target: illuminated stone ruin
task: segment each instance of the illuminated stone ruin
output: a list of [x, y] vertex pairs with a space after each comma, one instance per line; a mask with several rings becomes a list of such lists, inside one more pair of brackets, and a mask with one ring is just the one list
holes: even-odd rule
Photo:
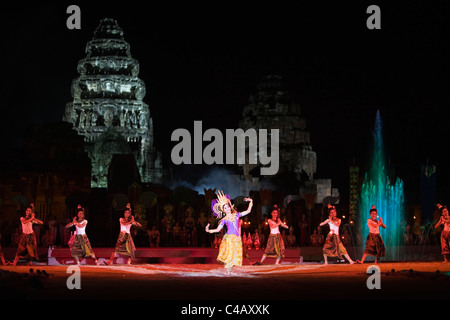
[[78, 134], [84, 136], [85, 149], [92, 163], [91, 182], [91, 188], [107, 188], [109, 168], [114, 155], [132, 155], [138, 168], [141, 182], [146, 183], [150, 182], [159, 183], [162, 178], [162, 169], [160, 155], [155, 150], [153, 142], [153, 124], [148, 105], [143, 100], [146, 94], [146, 87], [143, 81], [138, 77], [139, 71], [139, 62], [131, 56], [129, 43], [125, 41], [123, 31], [115, 19], [103, 19], [95, 31], [92, 40], [87, 43], [86, 50], [86, 57], [78, 62], [78, 69], [79, 77], [72, 81], [72, 93], [73, 101], [66, 105], [63, 121], [71, 123]]
[[[313, 180], [313, 176], [316, 171], [316, 154], [312, 149], [310, 142], [310, 135], [306, 127], [306, 121], [300, 112], [300, 106], [292, 101], [293, 100], [286, 89], [280, 76], [271, 75], [266, 77], [258, 84], [256, 92], [250, 96], [248, 104], [244, 107], [243, 114], [240, 124], [240, 128], [247, 130], [248, 128], [265, 129], [279, 129], [280, 165], [280, 172], [286, 171], [295, 173], [297, 179], [302, 180], [301, 176], [306, 174], [309, 180]], [[244, 175], [248, 178], [250, 178], [252, 170], [259, 165], [247, 164], [243, 166]]]
[[[279, 174], [293, 176], [299, 183], [298, 193], [302, 199], [308, 193], [314, 193], [314, 202], [320, 203], [326, 200], [335, 203], [339, 203], [339, 191], [332, 187], [331, 179], [314, 179], [317, 167], [317, 156], [310, 143], [310, 134], [307, 128], [306, 119], [301, 113], [300, 105], [296, 103], [285, 85], [281, 76], [275, 75], [268, 75], [261, 80], [254, 93], [250, 95], [248, 104], [244, 107], [239, 127], [245, 130], [250, 128], [261, 129], [279, 129]], [[259, 164], [246, 164], [242, 166], [242, 171], [246, 181], [246, 185], [250, 185], [254, 189], [258, 189], [260, 179], [257, 175]]]

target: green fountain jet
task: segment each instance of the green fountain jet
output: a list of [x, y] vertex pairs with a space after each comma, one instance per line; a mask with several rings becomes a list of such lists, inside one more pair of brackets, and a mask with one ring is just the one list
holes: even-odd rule
[[384, 259], [390, 261], [397, 261], [402, 260], [403, 231], [402, 226], [404, 219], [405, 212], [404, 203], [404, 184], [402, 180], [398, 178], [393, 184], [386, 171], [386, 161], [384, 153], [383, 141], [382, 122], [379, 109], [376, 115], [375, 127], [373, 131], [374, 141], [374, 147], [372, 161], [361, 188], [359, 209], [360, 215], [359, 219], [361, 234], [361, 238], [364, 242], [369, 232], [367, 225], [367, 219], [370, 218], [369, 211], [373, 204], [377, 208], [379, 217], [383, 219], [386, 229], [380, 228], [380, 233], [386, 248], [386, 256]]

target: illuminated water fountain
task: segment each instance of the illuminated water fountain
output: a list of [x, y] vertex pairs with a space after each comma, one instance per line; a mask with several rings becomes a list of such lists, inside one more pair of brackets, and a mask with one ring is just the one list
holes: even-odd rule
[[384, 260], [395, 261], [402, 260], [402, 252], [403, 236], [402, 223], [404, 219], [404, 185], [402, 180], [397, 178], [394, 184], [391, 180], [386, 171], [386, 163], [383, 146], [382, 125], [381, 117], [379, 111], [377, 111], [374, 132], [373, 130], [374, 142], [374, 146], [372, 162], [366, 175], [361, 189], [360, 200], [360, 218], [361, 238], [364, 244], [369, 231], [367, 225], [367, 220], [370, 216], [369, 212], [372, 205], [375, 205], [378, 210], [378, 214], [382, 219], [387, 228], [386, 229], [380, 228], [380, 232], [385, 244], [386, 250], [386, 255]]

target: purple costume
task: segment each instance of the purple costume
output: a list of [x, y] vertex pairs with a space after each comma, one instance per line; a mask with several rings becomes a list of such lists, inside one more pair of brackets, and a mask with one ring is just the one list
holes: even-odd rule
[[237, 211], [234, 215], [234, 219], [232, 220], [225, 218], [222, 219], [219, 223], [219, 225], [225, 225], [227, 228], [226, 234], [229, 235], [233, 234], [234, 235], [238, 237], [240, 236], [239, 227], [239, 219], [241, 216], [242, 215], [238, 212]]

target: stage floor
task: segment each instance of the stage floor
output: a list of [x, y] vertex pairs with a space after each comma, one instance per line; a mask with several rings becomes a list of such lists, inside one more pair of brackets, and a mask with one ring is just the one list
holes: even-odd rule
[[65, 299], [114, 300], [191, 301], [206, 301], [249, 300], [256, 301], [289, 300], [309, 300], [380, 299], [396, 300], [409, 299], [450, 299], [450, 263], [434, 262], [407, 262], [389, 263], [379, 263], [380, 272], [380, 289], [369, 289], [366, 284], [370, 275], [367, 271], [371, 263], [349, 265], [344, 263], [324, 265], [319, 263], [283, 263], [279, 265], [266, 264], [258, 266], [246, 265], [234, 268], [231, 275], [227, 275], [223, 266], [217, 263], [213, 264], [144, 264], [130, 265], [118, 264], [110, 266], [81, 265], [79, 276], [81, 288], [72, 290], [67, 287], [67, 281], [72, 275], [67, 265], [50, 266], [44, 265], [22, 266], [0, 266], [0, 299], [54, 300]]

